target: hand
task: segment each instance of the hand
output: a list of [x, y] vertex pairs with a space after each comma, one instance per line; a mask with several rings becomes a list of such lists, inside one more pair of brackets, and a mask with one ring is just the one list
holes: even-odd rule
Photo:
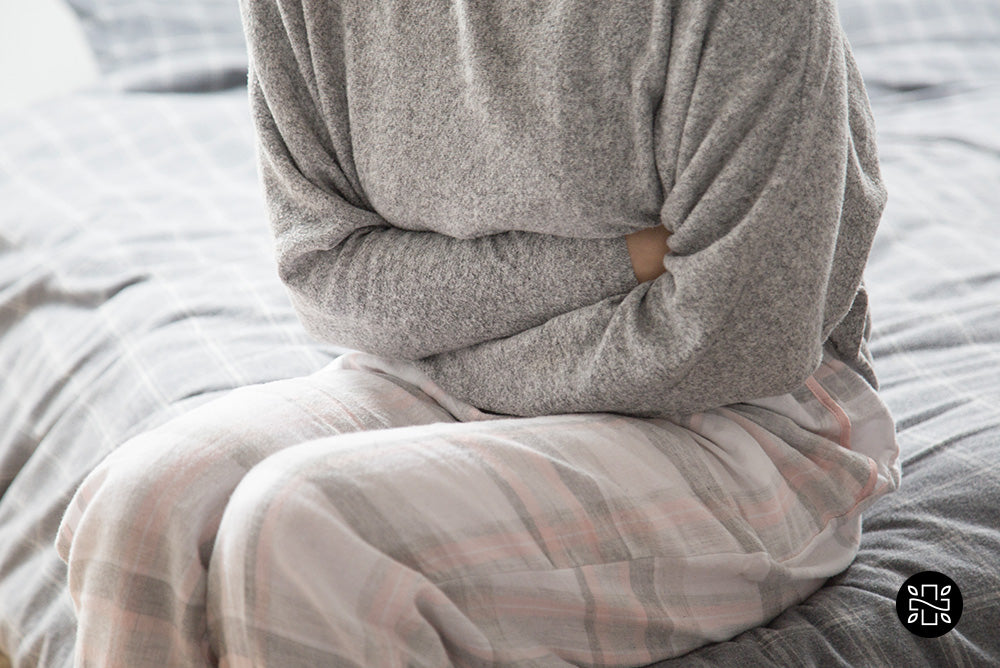
[[663, 258], [670, 251], [667, 241], [671, 233], [661, 224], [656, 226], [631, 233], [625, 236], [634, 272], [639, 283], [652, 280], [664, 273]]

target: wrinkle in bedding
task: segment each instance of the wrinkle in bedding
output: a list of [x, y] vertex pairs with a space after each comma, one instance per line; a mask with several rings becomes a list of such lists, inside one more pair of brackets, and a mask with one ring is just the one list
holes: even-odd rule
[[[18, 668], [69, 666], [74, 623], [62, 565], [52, 544], [63, 508], [86, 473], [128, 436], [155, 426], [239, 384], [307, 374], [342, 351], [317, 345], [302, 331], [276, 279], [252, 162], [252, 136], [242, 91], [196, 96], [83, 94], [0, 115], [0, 457], [0, 644]], [[1000, 238], [995, 233], [1000, 202], [999, 129], [995, 121], [1000, 102], [991, 56], [972, 50], [961, 82], [909, 93], [878, 87], [878, 78], [891, 83], [903, 60], [914, 84], [933, 84], [938, 78], [919, 73], [934, 50], [917, 41], [886, 62], [860, 43], [855, 53], [869, 82], [879, 133], [880, 158], [890, 197], [865, 276], [875, 319], [871, 347], [885, 401], [902, 425], [899, 436], [905, 480], [899, 490], [867, 510], [859, 555], [845, 572], [765, 626], [659, 666], [776, 665], [952, 665], [973, 667], [1000, 663], [997, 637], [1000, 543], [1000, 415], [996, 410], [1000, 361], [1000, 310], [989, 313], [990, 295], [1000, 292]], [[75, 313], [12, 295], [19, 278], [36, 271], [39, 257], [81, 268], [96, 257], [111, 257], [103, 289], [135, 271], [152, 277], [113, 295], [96, 310]], [[967, 605], [958, 632], [921, 643], [900, 629], [893, 610], [895, 593], [906, 577], [926, 567], [946, 572], [960, 584]], [[233, 281], [222, 306], [213, 314], [205, 288], [210, 272]], [[59, 249], [71, 230], [89, 241], [68, 252]], [[972, 4], [933, 0], [939, 11]], [[159, 336], [159, 323], [176, 323], [171, 336]], [[949, 298], [939, 285], [967, 286]], [[912, 16], [931, 5], [928, 1], [910, 3]], [[197, 296], [204, 300], [196, 315], [186, 304]], [[94, 344], [80, 351], [74, 344], [89, 336]], [[44, 430], [34, 420], [42, 414], [50, 417]], [[164, 187], [181, 195], [163, 198]]]

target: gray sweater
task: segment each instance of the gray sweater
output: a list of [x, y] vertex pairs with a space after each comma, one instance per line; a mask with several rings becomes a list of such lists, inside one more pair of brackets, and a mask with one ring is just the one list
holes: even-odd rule
[[[866, 92], [838, 20], [835, 0], [303, 0], [241, 0], [250, 58], [249, 88], [262, 181], [275, 239], [279, 274], [305, 327], [323, 342], [412, 361], [447, 391], [488, 412], [522, 416], [603, 411], [650, 417], [677, 415], [793, 390], [817, 368], [826, 344], [877, 388], [867, 344], [871, 323], [862, 275], [886, 198], [878, 167], [874, 125]], [[658, 224], [672, 231], [663, 276], [638, 284], [623, 235]]]

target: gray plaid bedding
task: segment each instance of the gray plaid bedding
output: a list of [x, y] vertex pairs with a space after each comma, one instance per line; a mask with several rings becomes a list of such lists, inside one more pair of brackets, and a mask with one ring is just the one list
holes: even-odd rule
[[[255, 172], [245, 93], [238, 89], [197, 94], [86, 92], [0, 115], [0, 646], [17, 668], [70, 666], [75, 626], [63, 566], [52, 545], [62, 512], [80, 480], [109, 452], [129, 437], [235, 387], [310, 373], [343, 351], [314, 343], [302, 330], [277, 278]], [[872, 95], [890, 201], [865, 275], [874, 314], [872, 345], [883, 398], [896, 416], [903, 461], [903, 486], [867, 512], [860, 554], [852, 565], [803, 603], [756, 630], [659, 665], [975, 666], [1000, 664], [1000, 354], [1000, 70], [1000, 5], [993, 0], [841, 1], [842, 15]], [[935, 640], [907, 633], [895, 616], [895, 595], [906, 578], [924, 569], [944, 572], [960, 586], [965, 608], [957, 629]]]

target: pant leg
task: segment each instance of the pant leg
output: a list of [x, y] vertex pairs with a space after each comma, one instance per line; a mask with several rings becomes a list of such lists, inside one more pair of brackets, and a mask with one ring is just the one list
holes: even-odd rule
[[[209, 619], [223, 666], [637, 666], [678, 655], [763, 623], [812, 592], [851, 562], [858, 547], [861, 509], [894, 486], [891, 418], [859, 397], [865, 389], [825, 365], [809, 385], [789, 395], [699, 414], [674, 422], [601, 413], [440, 424], [338, 436], [299, 445], [268, 458], [247, 475], [226, 507], [209, 571]], [[831, 391], [842, 389], [849, 400], [841, 402]], [[877, 439], [866, 444], [853, 438], [862, 434]]]
[[56, 547], [69, 566], [69, 587], [79, 619], [75, 665], [129, 668], [208, 665], [211, 660], [205, 617], [206, 572], [218, 523], [232, 490], [253, 466], [281, 449], [316, 438], [344, 433], [454, 420], [450, 414], [412, 385], [383, 374], [340, 368], [338, 360], [311, 376], [240, 388], [131, 440], [114, 451], [86, 478], [70, 504], [59, 531]]

